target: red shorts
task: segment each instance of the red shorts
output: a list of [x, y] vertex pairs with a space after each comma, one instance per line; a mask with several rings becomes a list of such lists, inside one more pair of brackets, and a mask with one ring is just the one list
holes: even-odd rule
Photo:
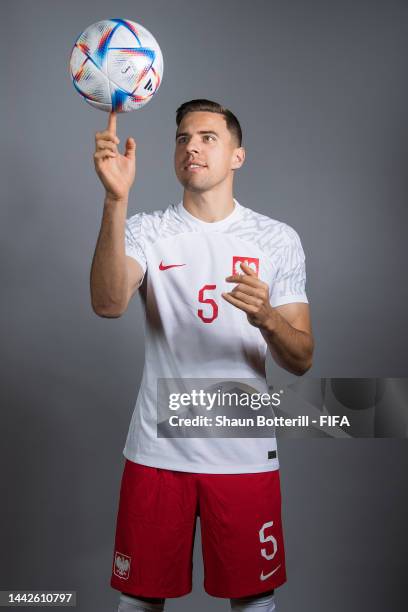
[[281, 520], [281, 499], [279, 470], [257, 473], [223, 474], [209, 474], [185, 472], [151, 467], [126, 460], [121, 486], [111, 582], [113, 588], [136, 596], [162, 598], [182, 596], [192, 591], [192, 556], [196, 523], [196, 517], [200, 516], [204, 573], [204, 589], [209, 595], [226, 598], [244, 597], [268, 591], [283, 584], [286, 580], [284, 547]]

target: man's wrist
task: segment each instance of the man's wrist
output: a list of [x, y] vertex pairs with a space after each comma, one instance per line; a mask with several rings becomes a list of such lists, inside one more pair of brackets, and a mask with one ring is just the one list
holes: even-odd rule
[[105, 199], [104, 204], [107, 206], [118, 206], [127, 207], [128, 203], [128, 196], [124, 196], [118, 197], [108, 193], [105, 194]]
[[260, 332], [268, 334], [273, 334], [276, 330], [278, 319], [278, 314], [276, 310], [271, 306], [267, 315], [264, 321], [260, 327]]

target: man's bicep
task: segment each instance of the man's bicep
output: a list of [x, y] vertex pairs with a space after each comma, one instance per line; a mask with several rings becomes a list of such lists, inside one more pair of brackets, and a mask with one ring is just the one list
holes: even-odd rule
[[284, 304], [276, 307], [276, 309], [283, 318], [294, 328], [307, 333], [312, 334], [310, 314], [310, 308], [308, 303], [295, 302], [295, 303]]
[[142, 267], [136, 260], [136, 259], [126, 254], [126, 261], [128, 277], [128, 303], [132, 297], [140, 286], [142, 282], [144, 275], [144, 271]]

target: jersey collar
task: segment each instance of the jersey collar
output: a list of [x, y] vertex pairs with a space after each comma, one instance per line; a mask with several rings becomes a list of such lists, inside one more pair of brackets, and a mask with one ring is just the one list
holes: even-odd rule
[[196, 217], [186, 210], [181, 200], [177, 206], [179, 214], [182, 218], [195, 224], [206, 231], [220, 230], [219, 229], [224, 227], [237, 220], [240, 216], [244, 207], [234, 198], [233, 199], [235, 205], [233, 211], [225, 218], [215, 222], [207, 222], [200, 219]]

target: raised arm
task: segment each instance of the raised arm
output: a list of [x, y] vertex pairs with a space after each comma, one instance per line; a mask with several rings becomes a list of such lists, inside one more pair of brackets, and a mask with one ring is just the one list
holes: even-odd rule
[[120, 141], [116, 134], [116, 113], [110, 112], [107, 130], [95, 134], [96, 149], [94, 155], [95, 169], [105, 189], [105, 195], [102, 219], [91, 268], [90, 279], [91, 302], [94, 312], [100, 316], [114, 318], [121, 316], [126, 310], [131, 298], [139, 286], [143, 277], [143, 270], [135, 260], [125, 254], [125, 227], [129, 192], [136, 176], [136, 142], [131, 138], [127, 138], [125, 154], [121, 156], [117, 146]]

